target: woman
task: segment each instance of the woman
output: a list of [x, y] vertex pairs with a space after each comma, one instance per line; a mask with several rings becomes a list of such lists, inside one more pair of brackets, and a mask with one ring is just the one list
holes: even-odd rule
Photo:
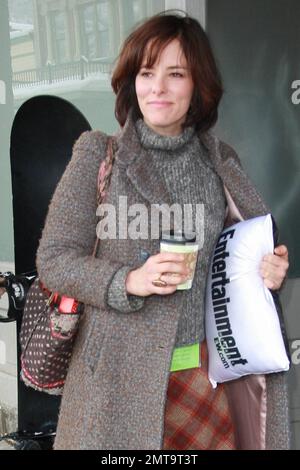
[[[107, 136], [99, 131], [84, 133], [75, 144], [72, 158], [57, 188], [52, 200], [37, 255], [37, 266], [41, 280], [50, 288], [85, 302], [85, 314], [82, 320], [64, 390], [55, 444], [55, 449], [191, 449], [288, 448], [288, 421], [285, 382], [282, 374], [273, 375], [258, 382], [234, 381], [251, 392], [251, 385], [268, 400], [268, 409], [261, 413], [261, 401], [252, 408], [250, 401], [245, 405], [253, 420], [245, 423], [248, 430], [240, 432], [234, 403], [235, 389], [226, 396], [225, 387], [220, 385], [215, 392], [208, 386], [203, 323], [203, 303], [206, 273], [214, 244], [225, 223], [226, 209], [225, 184], [243, 218], [267, 214], [267, 208], [247, 178], [234, 151], [207, 131], [216, 123], [218, 106], [222, 93], [221, 80], [206, 36], [196, 19], [165, 14], [151, 18], [133, 32], [125, 42], [112, 77], [112, 86], [116, 94], [116, 115], [122, 129], [116, 137], [117, 147], [111, 182], [106, 201], [116, 208], [117, 237], [105, 237], [104, 229], [97, 234], [102, 238], [96, 258], [91, 257], [97, 223], [96, 210], [96, 182], [100, 163], [105, 157]], [[185, 281], [189, 274], [180, 254], [159, 253], [159, 241], [151, 236], [135, 237], [124, 236], [124, 212], [118, 210], [121, 198], [126, 197], [127, 207], [140, 203], [147, 209], [176, 202], [181, 204], [201, 202], [204, 206], [204, 244], [199, 254], [192, 290], [177, 291], [176, 286]], [[279, 246], [261, 262], [261, 272], [268, 288], [276, 289], [280, 287], [288, 267], [286, 246]], [[202, 342], [202, 367], [169, 374], [170, 363], [174, 347]], [[182, 427], [182, 409], [188, 414]]]

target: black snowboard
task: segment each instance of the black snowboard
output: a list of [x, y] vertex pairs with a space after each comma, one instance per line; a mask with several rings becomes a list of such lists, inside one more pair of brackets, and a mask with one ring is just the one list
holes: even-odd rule
[[[35, 257], [39, 239], [43, 228], [48, 206], [55, 188], [71, 156], [73, 144], [82, 132], [90, 129], [90, 125], [83, 115], [70, 103], [60, 98], [49, 96], [39, 96], [29, 100], [21, 106], [14, 120], [11, 136], [11, 163], [14, 225], [15, 271], [19, 274], [35, 270]], [[47, 436], [55, 432], [57, 421], [60, 398], [36, 391], [26, 386], [19, 380], [20, 364], [20, 348], [18, 344], [18, 430], [20, 434], [27, 433], [42, 433], [46, 440], [40, 439], [42, 449], [52, 445], [47, 440]], [[17, 333], [19, 336], [21, 317], [17, 318]]]

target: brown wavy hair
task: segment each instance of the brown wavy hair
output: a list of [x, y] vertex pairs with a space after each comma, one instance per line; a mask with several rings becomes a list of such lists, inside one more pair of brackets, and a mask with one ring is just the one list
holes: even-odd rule
[[208, 130], [216, 123], [218, 116], [218, 106], [223, 93], [222, 81], [207, 35], [197, 20], [188, 16], [182, 16], [178, 14], [170, 14], [166, 12], [154, 16], [142, 23], [128, 36], [123, 45], [113, 73], [111, 83], [116, 96], [115, 115], [121, 126], [124, 125], [129, 111], [132, 107], [133, 118], [142, 117], [138, 103], [135, 88], [135, 79], [141, 67], [145, 52], [147, 49], [147, 67], [151, 68], [155, 63], [163, 49], [174, 39], [178, 39], [185, 55], [194, 85], [194, 91], [190, 107], [184, 127], [194, 125], [197, 130], [204, 131]]

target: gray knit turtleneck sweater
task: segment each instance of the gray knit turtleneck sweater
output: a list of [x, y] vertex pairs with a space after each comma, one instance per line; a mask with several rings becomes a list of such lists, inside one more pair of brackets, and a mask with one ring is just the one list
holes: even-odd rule
[[[218, 236], [223, 228], [225, 212], [225, 198], [221, 181], [214, 171], [206, 151], [200, 142], [193, 128], [186, 128], [179, 136], [166, 137], [153, 132], [141, 119], [136, 122], [136, 130], [142, 146], [148, 150], [149, 158], [152, 158], [160, 173], [164, 178], [173, 203], [179, 203], [183, 209], [183, 204], [193, 204], [192, 217], [190, 229], [197, 232], [199, 236], [198, 238], [203, 240], [203, 246], [199, 253], [192, 289], [180, 292], [184, 297], [185, 308], [179, 322], [176, 343], [177, 347], [194, 343], [203, 340], [205, 336], [204, 329], [204, 309], [205, 287], [210, 257]], [[116, 296], [120, 283], [120, 276], [116, 276], [109, 289], [108, 296], [108, 304], [115, 305]], [[196, 227], [196, 204], [204, 204], [204, 216], [202, 220], [204, 227]], [[203, 229], [204, 238], [198, 233]], [[131, 300], [135, 301], [135, 296], [130, 296]]]

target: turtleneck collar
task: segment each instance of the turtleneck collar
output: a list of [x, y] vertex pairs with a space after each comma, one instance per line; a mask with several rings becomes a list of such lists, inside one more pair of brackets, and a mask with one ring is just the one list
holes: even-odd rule
[[138, 119], [135, 125], [136, 129], [140, 142], [143, 147], [147, 149], [172, 150], [178, 150], [190, 141], [195, 132], [194, 127], [189, 127], [185, 128], [181, 134], [176, 136], [164, 136], [157, 133], [150, 128], [142, 119]]

